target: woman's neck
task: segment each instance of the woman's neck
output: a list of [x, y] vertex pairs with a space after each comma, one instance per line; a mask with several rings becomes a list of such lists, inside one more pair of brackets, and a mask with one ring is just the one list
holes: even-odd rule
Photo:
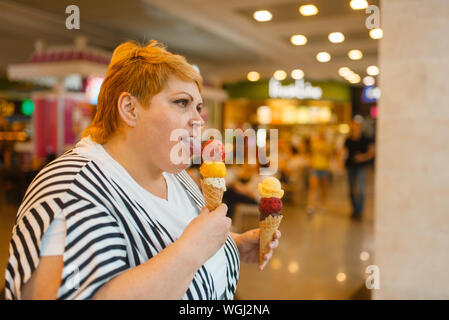
[[139, 148], [135, 148], [128, 138], [121, 136], [114, 136], [107, 141], [103, 146], [110, 156], [120, 164], [131, 176], [139, 185], [151, 193], [162, 198], [167, 199], [167, 188], [165, 180], [162, 174], [163, 171], [153, 164], [150, 159], [144, 158], [143, 154], [135, 151]]

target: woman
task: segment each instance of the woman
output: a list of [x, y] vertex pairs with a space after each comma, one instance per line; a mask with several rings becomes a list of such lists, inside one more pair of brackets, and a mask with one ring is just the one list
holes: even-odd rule
[[[210, 213], [205, 207], [201, 192], [184, 171], [186, 164], [171, 161], [170, 154], [175, 145], [183, 144], [188, 148], [197, 133], [195, 123], [201, 123], [201, 78], [183, 57], [169, 53], [153, 40], [145, 48], [131, 42], [122, 44], [115, 50], [99, 94], [97, 112], [92, 123], [77, 146], [54, 161], [42, 170], [30, 185], [19, 209], [10, 247], [10, 255], [6, 273], [6, 298], [12, 299], [233, 299], [239, 272], [240, 261], [257, 263], [259, 230], [255, 229], [240, 235], [229, 233], [231, 221], [226, 215], [227, 208], [223, 204]], [[178, 141], [171, 141], [170, 136], [175, 128], [189, 132]], [[277, 247], [280, 234], [276, 234], [270, 246]], [[259, 269], [263, 268], [271, 257], [270, 251]]]

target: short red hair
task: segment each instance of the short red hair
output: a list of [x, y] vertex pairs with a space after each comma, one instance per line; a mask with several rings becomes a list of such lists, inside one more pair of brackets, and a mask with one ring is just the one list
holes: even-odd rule
[[93, 140], [98, 143], [103, 144], [109, 139], [111, 135], [119, 129], [120, 125], [120, 118], [117, 107], [119, 95], [123, 92], [127, 92], [136, 97], [143, 106], [148, 106], [151, 98], [162, 90], [166, 84], [169, 77], [174, 75], [185, 81], [195, 81], [200, 91], [202, 87], [202, 78], [196, 70], [186, 60], [183, 56], [173, 54], [167, 51], [163, 45], [152, 39], [148, 44], [144, 46], [134, 42], [127, 42], [120, 45], [114, 50], [113, 55], [99, 93], [96, 113], [92, 122], [83, 132], [83, 137], [90, 135]]

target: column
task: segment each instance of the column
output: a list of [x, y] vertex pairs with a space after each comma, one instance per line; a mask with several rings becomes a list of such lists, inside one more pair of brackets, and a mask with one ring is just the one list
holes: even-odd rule
[[449, 0], [383, 0], [381, 4], [381, 22], [385, 37], [380, 42], [379, 62], [381, 74], [379, 80], [382, 93], [379, 112], [376, 167], [375, 236], [375, 247], [374, 264], [378, 265], [380, 272], [380, 290], [373, 290], [373, 299], [449, 299]]

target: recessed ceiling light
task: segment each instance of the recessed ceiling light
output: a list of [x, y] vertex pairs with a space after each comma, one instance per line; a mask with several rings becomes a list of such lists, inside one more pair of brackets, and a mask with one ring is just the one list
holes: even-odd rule
[[350, 75], [348, 81], [353, 84], [356, 84], [360, 82], [361, 81], [361, 77], [357, 74], [356, 75], [355, 73]]
[[304, 72], [300, 69], [294, 69], [291, 73], [291, 77], [294, 79], [302, 79], [304, 76]]
[[342, 43], [345, 39], [344, 35], [340, 32], [333, 32], [329, 34], [328, 38], [330, 42], [335, 43]]
[[259, 73], [255, 71], [252, 71], [247, 74], [247, 79], [250, 81], [254, 82], [259, 80], [260, 79], [260, 75]]
[[344, 77], [347, 81], [351, 81], [349, 80], [356, 74], [351, 70], [349, 73], [344, 76]]
[[319, 52], [316, 57], [316, 59], [320, 62], [327, 62], [331, 60], [331, 55], [327, 52]]
[[375, 79], [371, 76], [367, 76], [363, 78], [363, 82], [365, 86], [373, 86], [375, 83]]
[[274, 72], [273, 76], [276, 80], [281, 81], [285, 79], [286, 79], [287, 75], [287, 73], [283, 70], [278, 70]]
[[315, 5], [311, 4], [307, 5], [303, 5], [299, 7], [299, 12], [304, 16], [310, 16], [315, 15], [318, 13], [318, 9]]
[[367, 0], [351, 0], [350, 5], [353, 10], [359, 10], [366, 9], [368, 7], [368, 3]]
[[341, 67], [340, 69], [339, 67], [338, 73], [341, 77], [345, 77], [351, 73], [351, 70], [347, 67]]
[[379, 28], [374, 29], [370, 30], [369, 34], [372, 39], [381, 39], [383, 36], [383, 30]]
[[306, 44], [308, 40], [307, 39], [304, 35], [299, 35], [299, 34], [297, 35], [293, 35], [290, 39], [291, 43], [295, 45], [304, 45]]
[[367, 71], [367, 74], [371, 76], [377, 76], [380, 72], [379, 68], [376, 66], [369, 66], [366, 71]]
[[255, 20], [259, 21], [260, 22], [264, 22], [269, 21], [272, 19], [272, 15], [270, 11], [266, 10], [261, 10], [254, 12], [253, 16]]
[[348, 53], [349, 58], [353, 60], [359, 60], [363, 57], [363, 53], [359, 50], [350, 50]]

